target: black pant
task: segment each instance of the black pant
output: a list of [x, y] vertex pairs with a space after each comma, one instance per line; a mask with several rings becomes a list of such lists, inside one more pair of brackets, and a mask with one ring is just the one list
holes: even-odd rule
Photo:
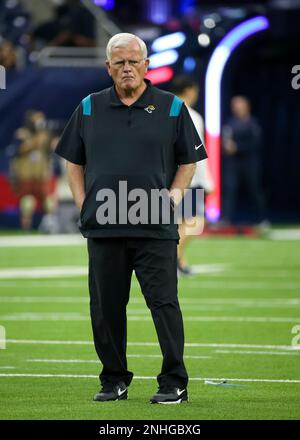
[[161, 371], [157, 378], [159, 385], [167, 384], [186, 388], [189, 378], [183, 361], [184, 341], [184, 333], [182, 316], [177, 296], [177, 240], [171, 240], [132, 238], [96, 238], [88, 240], [90, 307], [95, 347], [103, 366], [100, 376], [101, 383], [123, 380], [128, 386], [132, 381], [133, 373], [127, 370], [126, 348], [127, 342], [127, 330], [126, 307], [129, 300], [129, 295], [132, 272], [134, 269], [146, 302], [151, 312], [163, 356], [163, 362]]

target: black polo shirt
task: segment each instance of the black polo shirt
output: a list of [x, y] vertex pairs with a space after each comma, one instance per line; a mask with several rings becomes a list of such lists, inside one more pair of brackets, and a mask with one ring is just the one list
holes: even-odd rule
[[[149, 196], [152, 189], [170, 188], [179, 165], [197, 162], [207, 157], [205, 148], [196, 130], [185, 105], [179, 98], [172, 94], [154, 87], [149, 80], [145, 80], [147, 87], [138, 100], [130, 106], [125, 105], [119, 98], [113, 86], [84, 98], [74, 112], [64, 130], [56, 149], [56, 153], [73, 163], [85, 166], [85, 185], [86, 197], [80, 214], [79, 227], [84, 237], [143, 237], [169, 239], [178, 239], [177, 225], [172, 223], [168, 224], [152, 224], [144, 219], [136, 224], [126, 223], [117, 216], [117, 221], [113, 220], [114, 216], [105, 224], [99, 224], [97, 211], [103, 201], [99, 195], [98, 190], [108, 189], [118, 193], [120, 182], [125, 182], [129, 192], [137, 188], [145, 190]], [[128, 210], [134, 203], [131, 197], [126, 206]], [[117, 196], [117, 212], [120, 207]], [[149, 209], [148, 220], [151, 217]], [[113, 196], [110, 201], [114, 201]]]

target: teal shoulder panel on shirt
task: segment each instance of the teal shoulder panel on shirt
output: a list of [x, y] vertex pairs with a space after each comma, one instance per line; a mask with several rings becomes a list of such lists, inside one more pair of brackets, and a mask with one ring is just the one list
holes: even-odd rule
[[174, 117], [178, 117], [180, 113], [180, 112], [183, 102], [181, 99], [176, 96], [174, 96], [173, 99], [170, 110], [169, 116]]
[[83, 115], [90, 116], [91, 116], [91, 95], [89, 95], [83, 99], [82, 102], [83, 111]]

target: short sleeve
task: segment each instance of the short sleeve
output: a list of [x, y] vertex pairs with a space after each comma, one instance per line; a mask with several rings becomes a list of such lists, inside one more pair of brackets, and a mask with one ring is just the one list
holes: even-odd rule
[[183, 164], [194, 163], [207, 158], [207, 155], [204, 144], [198, 133], [196, 129], [186, 106], [183, 103], [180, 113], [178, 117], [177, 134], [177, 138], [175, 144], [175, 155], [177, 164]]
[[81, 103], [73, 113], [67, 124], [64, 129], [56, 148], [55, 153], [69, 161], [76, 164], [81, 165], [85, 165], [86, 161], [85, 148], [81, 133], [82, 108]]

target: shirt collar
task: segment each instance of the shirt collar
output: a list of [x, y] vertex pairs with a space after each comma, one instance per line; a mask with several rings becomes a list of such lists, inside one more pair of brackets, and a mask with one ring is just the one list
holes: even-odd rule
[[[151, 81], [147, 79], [144, 79], [145, 82], [147, 86], [143, 93], [142, 94], [130, 107], [136, 107], [143, 108], [151, 104], [152, 104], [153, 90]], [[115, 106], [126, 106], [120, 99], [116, 92], [114, 84], [110, 89], [110, 105]]]

